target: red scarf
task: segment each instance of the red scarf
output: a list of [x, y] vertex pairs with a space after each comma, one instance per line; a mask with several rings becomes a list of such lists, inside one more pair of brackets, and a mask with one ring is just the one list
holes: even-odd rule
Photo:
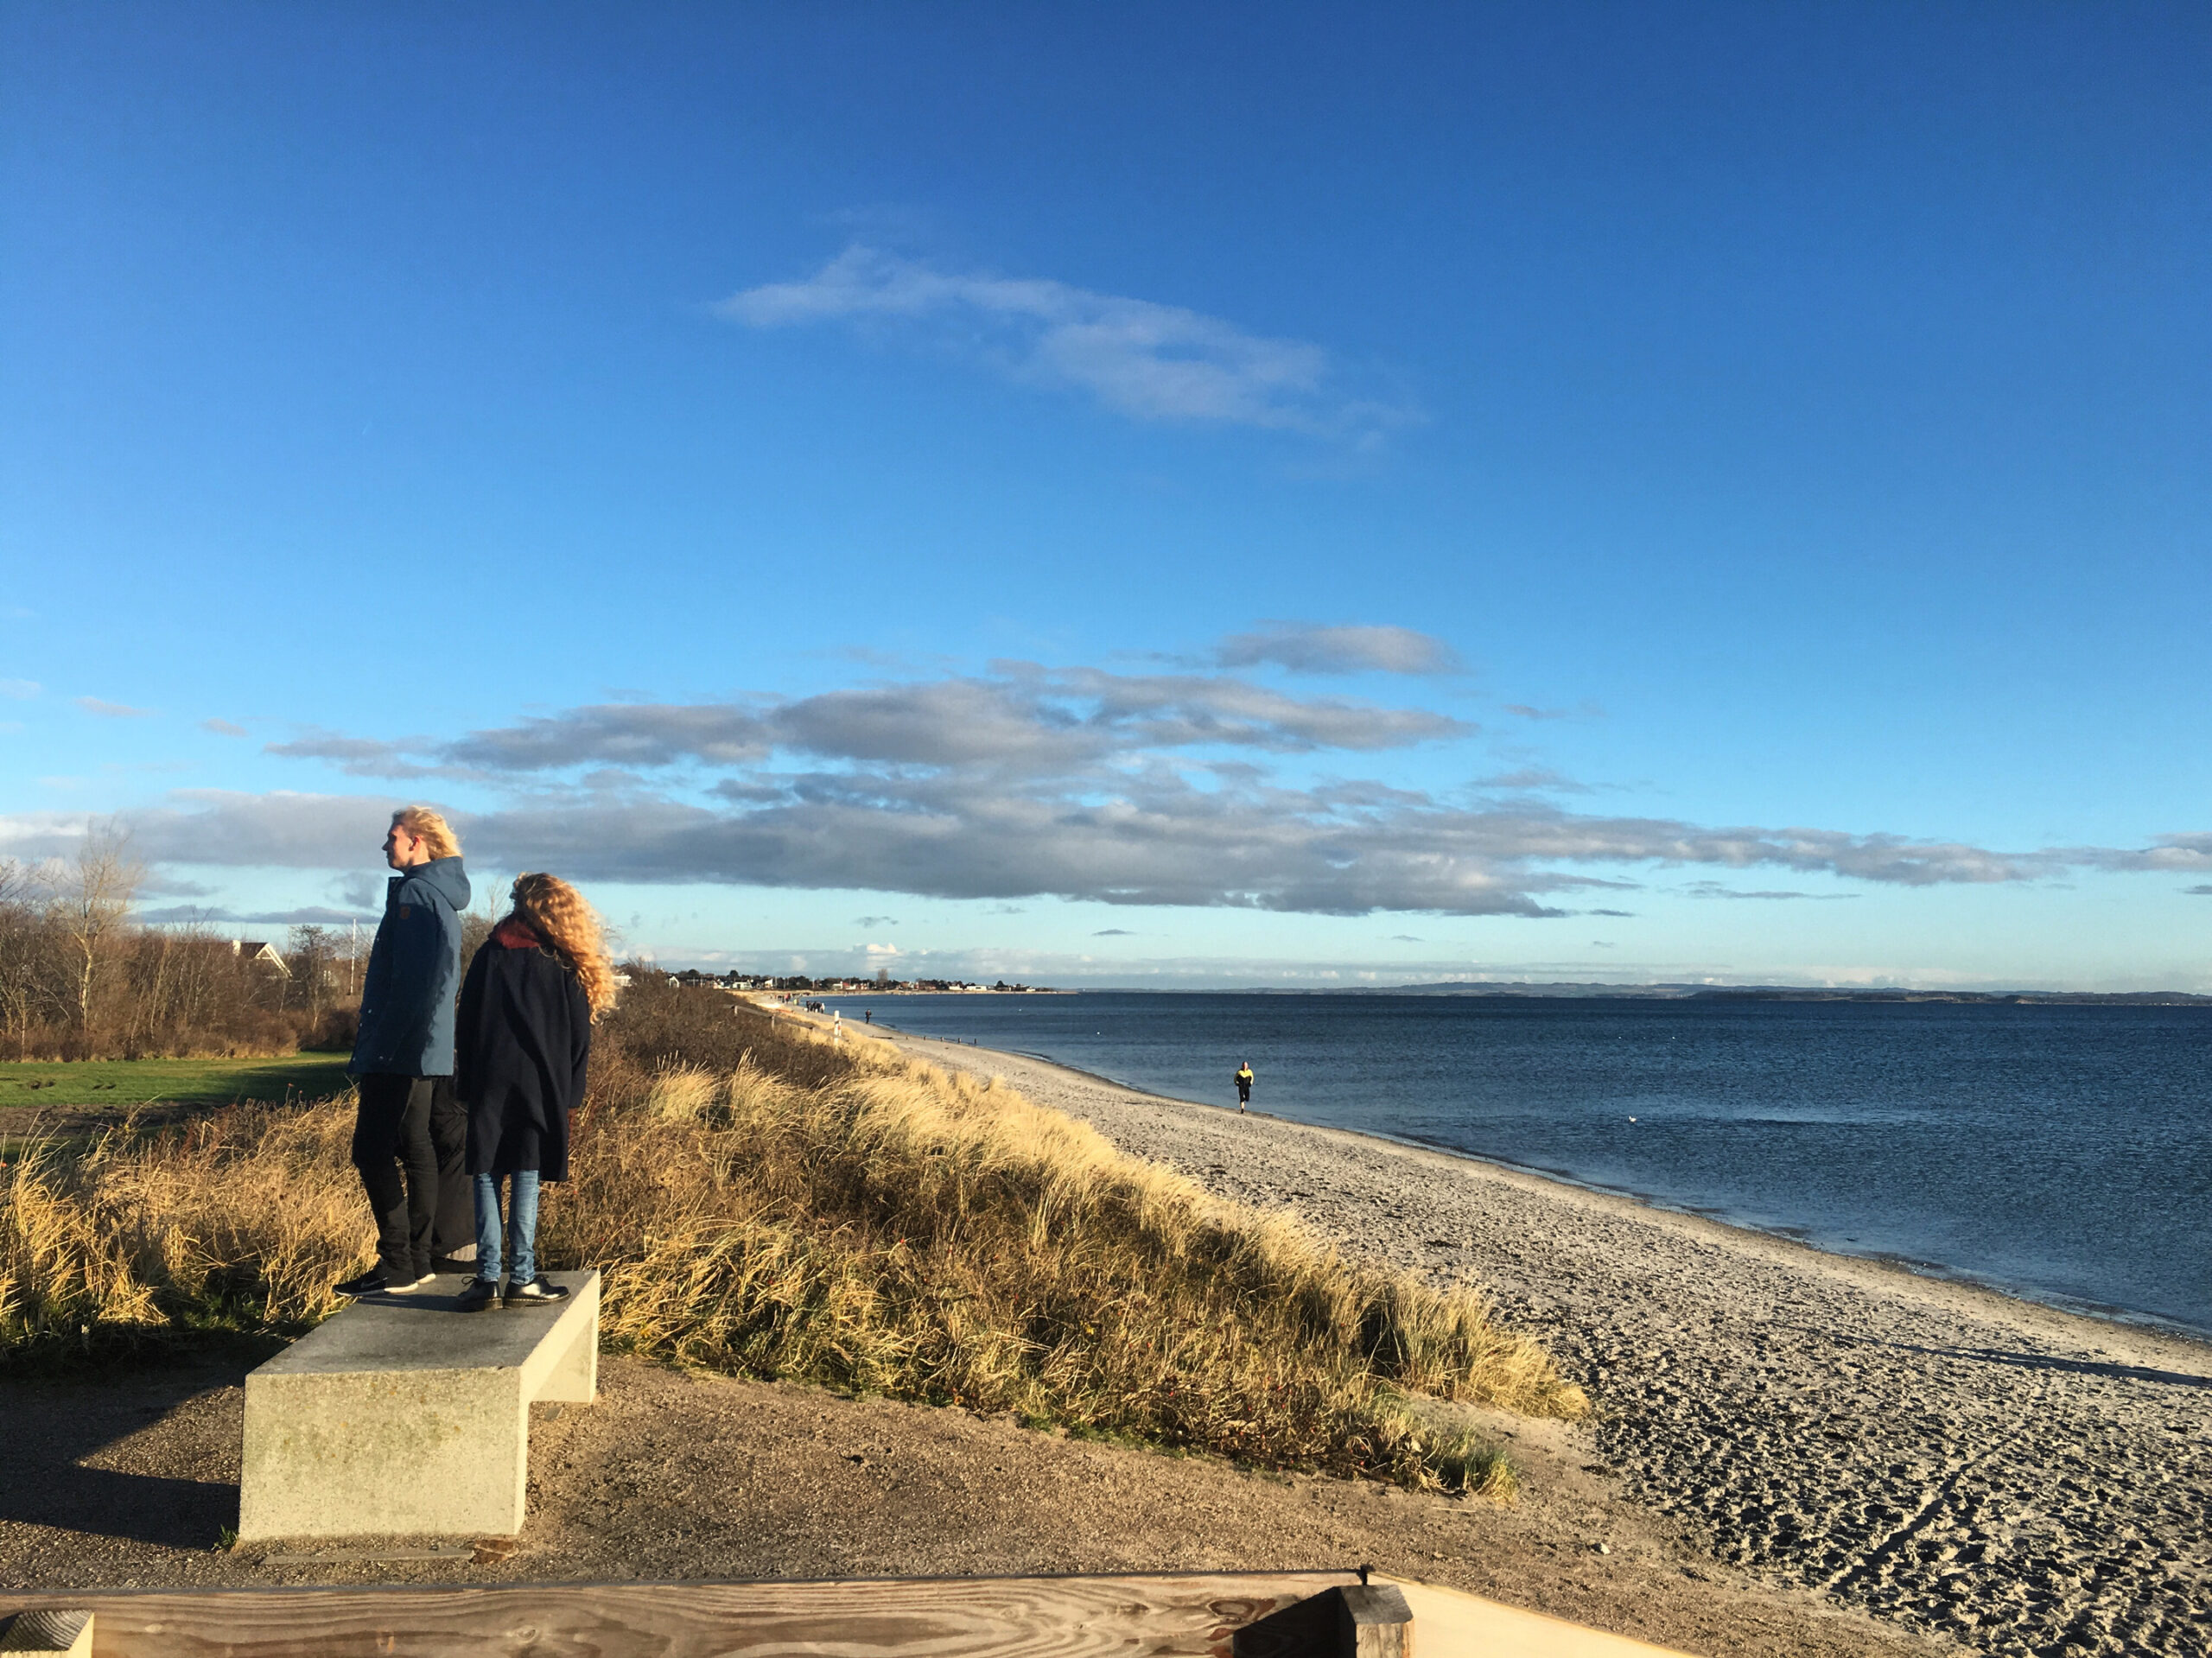
[[537, 933], [518, 916], [512, 915], [500, 922], [491, 935], [490, 942], [504, 948], [515, 949], [537, 949], [543, 947], [543, 942]]

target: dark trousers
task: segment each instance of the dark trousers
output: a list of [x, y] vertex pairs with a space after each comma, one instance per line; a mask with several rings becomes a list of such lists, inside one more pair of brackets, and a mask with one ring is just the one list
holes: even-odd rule
[[352, 1149], [378, 1228], [379, 1263], [389, 1275], [414, 1279], [431, 1271], [435, 1255], [459, 1248], [474, 1241], [473, 1191], [465, 1176], [466, 1114], [454, 1096], [451, 1078], [368, 1074], [358, 1078], [359, 1104]]
[[473, 1184], [466, 1171], [467, 1110], [455, 1095], [453, 1077], [429, 1078], [434, 1086], [430, 1115], [430, 1137], [438, 1159], [439, 1181], [434, 1226], [434, 1252], [439, 1257], [474, 1255], [476, 1236]]

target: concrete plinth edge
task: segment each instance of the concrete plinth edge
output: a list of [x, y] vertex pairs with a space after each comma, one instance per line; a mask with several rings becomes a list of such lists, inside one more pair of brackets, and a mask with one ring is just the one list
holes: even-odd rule
[[534, 1401], [588, 1402], [595, 1394], [600, 1275], [588, 1272], [553, 1275], [572, 1292], [558, 1307], [521, 1307], [463, 1315], [454, 1309], [464, 1277], [404, 1297], [382, 1298], [348, 1307], [247, 1378], [238, 1538], [510, 1534], [521, 1529], [524, 1514], [530, 1405]]

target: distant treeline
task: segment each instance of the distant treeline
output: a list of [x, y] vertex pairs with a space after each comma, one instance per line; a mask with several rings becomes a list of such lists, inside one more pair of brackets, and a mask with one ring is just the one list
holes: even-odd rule
[[318, 926], [292, 926], [280, 940], [235, 941], [203, 927], [144, 925], [130, 917], [144, 871], [120, 830], [94, 827], [73, 858], [33, 865], [0, 860], [0, 1058], [69, 1059], [290, 1052], [303, 1047], [351, 1047], [362, 962], [370, 939]]

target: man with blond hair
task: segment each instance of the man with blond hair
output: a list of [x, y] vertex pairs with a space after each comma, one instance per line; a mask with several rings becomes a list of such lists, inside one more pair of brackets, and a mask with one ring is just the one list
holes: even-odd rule
[[455, 997], [459, 981], [462, 914], [472, 895], [454, 832], [439, 812], [411, 805], [394, 813], [382, 850], [394, 871], [365, 972], [358, 1039], [348, 1069], [356, 1077], [359, 1102], [352, 1151], [377, 1222], [378, 1260], [371, 1271], [335, 1286], [343, 1294], [404, 1293], [423, 1287], [433, 1276], [442, 1162], [453, 1162], [454, 1185], [461, 1185], [460, 1159], [440, 1156], [437, 1107], [453, 1100]]

